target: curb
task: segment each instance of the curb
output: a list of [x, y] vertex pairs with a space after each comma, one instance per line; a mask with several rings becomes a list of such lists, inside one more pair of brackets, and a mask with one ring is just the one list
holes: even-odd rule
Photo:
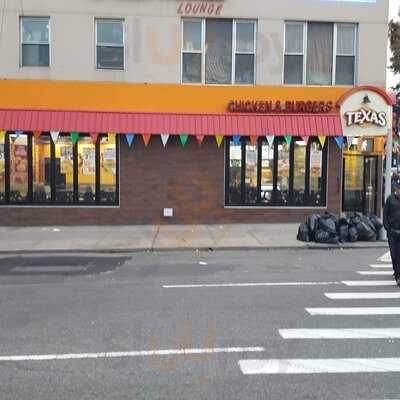
[[0, 255], [15, 254], [63, 254], [71, 252], [74, 253], [115, 254], [152, 252], [150, 253], [163, 252], [190, 252], [235, 251], [252, 251], [259, 250], [263, 251], [294, 250], [298, 251], [305, 250], [353, 250], [376, 249], [388, 249], [388, 245], [383, 243], [382, 244], [360, 245], [351, 244], [333, 245], [314, 244], [301, 246], [243, 246], [231, 247], [227, 246], [215, 247], [174, 247], [132, 248], [91, 249], [48, 249], [30, 250], [26, 249], [20, 250], [0, 250]]

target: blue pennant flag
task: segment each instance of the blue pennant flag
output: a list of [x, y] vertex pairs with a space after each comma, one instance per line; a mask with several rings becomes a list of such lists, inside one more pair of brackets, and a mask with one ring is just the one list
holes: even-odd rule
[[239, 135], [234, 135], [232, 138], [233, 141], [235, 145], [239, 145], [240, 143], [241, 136]]
[[343, 136], [337, 136], [339, 137], [335, 137], [335, 140], [339, 148], [342, 149], [344, 144], [344, 140]]
[[23, 131], [19, 130], [16, 130], [15, 132], [16, 138], [20, 138], [18, 137], [23, 134]]
[[126, 134], [125, 137], [126, 135], [126, 139], [129, 147], [131, 147], [135, 136], [134, 134]]

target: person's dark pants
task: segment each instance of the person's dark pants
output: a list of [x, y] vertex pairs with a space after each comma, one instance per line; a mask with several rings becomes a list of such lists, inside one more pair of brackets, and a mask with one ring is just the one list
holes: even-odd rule
[[395, 277], [400, 278], [400, 238], [398, 237], [394, 238], [393, 235], [388, 235], [388, 238], [390, 250]]

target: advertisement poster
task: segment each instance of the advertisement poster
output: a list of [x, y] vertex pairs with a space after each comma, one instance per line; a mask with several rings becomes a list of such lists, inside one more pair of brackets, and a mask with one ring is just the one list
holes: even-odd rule
[[28, 167], [27, 150], [27, 145], [18, 145], [16, 144], [11, 147], [12, 152], [11, 157], [10, 174], [11, 178], [11, 182], [13, 186], [17, 187], [17, 186], [26, 184], [27, 180]]
[[86, 147], [82, 149], [82, 171], [83, 175], [94, 175], [95, 173], [95, 149], [91, 147]]
[[110, 175], [115, 175], [116, 171], [116, 153], [115, 148], [106, 148], [104, 149], [103, 158], [103, 170], [105, 174]]
[[60, 172], [63, 174], [72, 174], [73, 156], [73, 151], [72, 147], [68, 146], [62, 146], [64, 147], [60, 147]]
[[321, 172], [322, 166], [322, 152], [320, 151], [316, 151], [318, 152], [311, 152], [310, 157], [310, 164], [311, 176], [317, 176], [319, 177]]

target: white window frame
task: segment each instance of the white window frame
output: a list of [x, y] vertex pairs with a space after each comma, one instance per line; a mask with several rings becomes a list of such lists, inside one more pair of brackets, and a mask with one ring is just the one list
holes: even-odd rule
[[[257, 59], [257, 21], [252, 19], [231, 19], [226, 19], [232, 21], [232, 57], [231, 80], [229, 85], [252, 86], [256, 85]], [[182, 18], [181, 21], [181, 84], [201, 85], [205, 85], [205, 76], [206, 68], [205, 70], [206, 52], [206, 22], [208, 18]], [[235, 82], [236, 68], [236, 56], [241, 54], [248, 54], [254, 56], [254, 79], [253, 83], [243, 84], [238, 84]], [[201, 82], [196, 82], [192, 83], [183, 81], [183, 54], [201, 54]], [[241, 23], [253, 23], [254, 29], [254, 52], [242, 52], [237, 51], [237, 24]], [[201, 22], [201, 50], [184, 50], [184, 25], [185, 21], [194, 22], [196, 21]], [[226, 84], [206, 84], [209, 85], [215, 86], [222, 85], [228, 85]]]
[[[284, 28], [283, 64], [282, 79], [283, 85], [290, 86], [302, 86], [307, 85], [307, 50], [308, 28], [308, 24], [315, 21], [285, 21]], [[356, 23], [333, 22], [329, 21], [322, 21], [333, 24], [333, 40], [332, 63], [332, 85], [322, 85], [325, 86], [349, 86], [347, 85], [340, 85], [336, 84], [336, 66], [337, 56], [343, 56], [354, 57], [354, 68], [353, 85], [357, 85], [358, 46], [358, 24]], [[303, 57], [303, 71], [302, 82], [297, 84], [285, 84], [285, 59], [286, 55], [295, 55]], [[354, 52], [352, 55], [346, 54], [337, 54], [337, 29], [338, 25], [352, 25], [355, 31], [354, 38], [354, 47], [353, 45]], [[290, 53], [286, 52], [286, 25], [303, 25], [303, 54], [299, 53]], [[309, 86], [315, 86], [314, 84]]]
[[[125, 20], [122, 18], [108, 18], [96, 17], [94, 22], [95, 24], [95, 69], [101, 71], [105, 70], [118, 71], [125, 71], [125, 58], [126, 54], [125, 43]], [[108, 67], [98, 67], [97, 48], [99, 46], [108, 47], [123, 48], [123, 64], [122, 68]], [[98, 43], [98, 21], [109, 23], [122, 23], [122, 45], [118, 45], [110, 43]]]
[[[20, 64], [19, 62], [21, 68], [49, 68], [51, 65], [51, 27], [50, 16], [20, 16], [20, 52], [19, 50], [20, 56]], [[22, 53], [23, 53], [22, 49], [24, 44], [29, 45], [29, 44], [40, 45], [47, 45], [49, 49], [49, 65], [43, 66], [39, 66], [41, 65], [35, 66], [23, 65], [22, 57]], [[49, 26], [48, 37], [48, 43], [43, 42], [39, 42], [35, 43], [35, 42], [24, 43], [23, 38], [24, 29], [23, 24], [23, 20], [28, 20], [47, 21]]]

